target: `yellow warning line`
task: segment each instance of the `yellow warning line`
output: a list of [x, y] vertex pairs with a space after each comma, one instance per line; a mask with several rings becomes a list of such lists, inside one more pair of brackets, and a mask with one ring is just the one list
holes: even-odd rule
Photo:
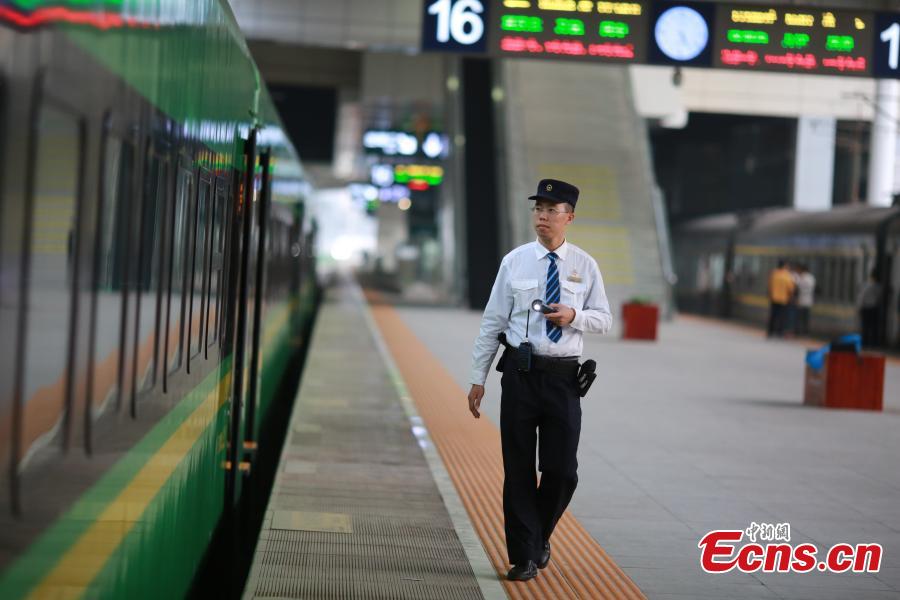
[[[367, 293], [375, 320], [422, 418], [455, 486], [486, 552], [499, 576], [503, 576], [508, 568], [503, 529], [502, 492], [503, 471], [499, 432], [496, 426], [486, 419], [474, 420], [468, 410], [465, 392], [403, 321], [395, 309], [381, 302], [377, 294]], [[553, 538], [553, 561], [536, 579], [523, 583], [503, 582], [510, 598], [597, 598], [633, 600], [646, 599], [641, 591], [568, 511], [559, 522]]]

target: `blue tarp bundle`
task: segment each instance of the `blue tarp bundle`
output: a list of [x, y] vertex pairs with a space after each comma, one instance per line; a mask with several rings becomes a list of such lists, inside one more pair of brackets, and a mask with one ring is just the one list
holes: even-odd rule
[[853, 345], [857, 354], [861, 352], [861, 334], [848, 334], [838, 338], [816, 350], [808, 350], [806, 356], [806, 362], [814, 371], [819, 371], [824, 367], [825, 357], [831, 349], [832, 344], [845, 346], [848, 345]]

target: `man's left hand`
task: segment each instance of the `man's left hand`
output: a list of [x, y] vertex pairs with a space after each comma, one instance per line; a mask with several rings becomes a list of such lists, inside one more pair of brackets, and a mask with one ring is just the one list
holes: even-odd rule
[[545, 317], [555, 325], [562, 327], [566, 327], [574, 320], [576, 313], [573, 308], [565, 305], [554, 303], [547, 305], [555, 309], [555, 312], [546, 314]]

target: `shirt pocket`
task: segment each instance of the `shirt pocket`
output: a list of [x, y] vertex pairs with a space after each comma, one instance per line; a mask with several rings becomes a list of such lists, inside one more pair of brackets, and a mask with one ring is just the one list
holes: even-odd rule
[[581, 283], [565, 280], [561, 282], [561, 304], [572, 307], [579, 310], [582, 309], [585, 297], [585, 284]]
[[529, 310], [532, 301], [539, 298], [538, 289], [538, 279], [516, 279], [510, 281], [514, 303], [514, 311], [519, 312], [525, 310]]

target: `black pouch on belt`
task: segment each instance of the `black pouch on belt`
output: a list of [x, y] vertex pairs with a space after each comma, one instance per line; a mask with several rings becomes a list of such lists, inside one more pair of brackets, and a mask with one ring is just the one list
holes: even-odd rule
[[593, 360], [586, 360], [580, 367], [577, 377], [577, 384], [580, 397], [584, 397], [596, 378], [596, 362]]

